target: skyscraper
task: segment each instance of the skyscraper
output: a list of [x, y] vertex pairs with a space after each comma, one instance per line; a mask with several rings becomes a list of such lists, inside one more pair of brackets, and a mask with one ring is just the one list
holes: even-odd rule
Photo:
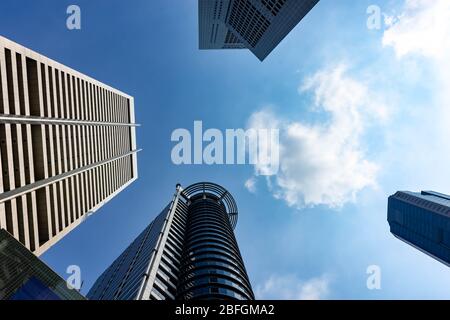
[[239, 49], [248, 48], [262, 62], [288, 34], [309, 12], [320, 0], [199, 0], [199, 49]]
[[137, 168], [134, 108], [134, 101], [132, 97], [0, 36], [0, 228], [5, 229], [36, 255], [41, 254], [136, 179]]
[[429, 191], [422, 191], [421, 193], [407, 192], [399, 192], [389, 197], [388, 204], [388, 220], [390, 227], [392, 233], [398, 238], [447, 265], [450, 266], [450, 196], [435, 192]]
[[183, 189], [179, 184], [172, 200], [153, 221], [113, 263], [97, 280], [87, 295], [89, 299], [152, 300], [226, 299], [247, 300], [255, 299], [233, 231], [236, 225], [238, 213], [235, 202], [230, 193], [221, 186], [211, 183], [198, 183]]
[[0, 300], [84, 300], [85, 298], [75, 289], [68, 287], [67, 282], [58, 275], [6, 231], [0, 228]]

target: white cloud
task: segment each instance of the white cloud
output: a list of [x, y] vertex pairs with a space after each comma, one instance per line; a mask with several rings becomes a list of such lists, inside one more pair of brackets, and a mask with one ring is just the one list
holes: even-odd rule
[[247, 126], [250, 128], [259, 132], [258, 137], [258, 145], [256, 149], [250, 148], [249, 153], [252, 153], [251, 157], [258, 160], [254, 166], [256, 175], [270, 176], [277, 173], [279, 170], [279, 157], [280, 153], [279, 148], [279, 130], [280, 124], [269, 110], [264, 110], [253, 113], [249, 118]]
[[428, 57], [441, 59], [448, 53], [450, 42], [450, 0], [406, 0], [403, 12], [397, 16], [386, 16], [384, 20], [388, 22], [388, 28], [385, 32], [383, 38], [383, 46], [393, 46], [398, 57], [402, 57], [409, 54], [419, 54]]
[[324, 275], [320, 277], [311, 279], [304, 281], [300, 280], [297, 276], [293, 275], [280, 276], [278, 275], [273, 275], [261, 285], [256, 288], [256, 299], [277, 300], [315, 300], [326, 299], [329, 295], [330, 290], [329, 289], [330, 280], [328, 276]]
[[372, 121], [379, 121], [387, 118], [387, 108], [381, 103], [377, 103], [377, 99], [371, 95], [366, 85], [346, 75], [346, 69], [343, 65], [335, 68], [321, 71], [306, 80], [299, 88], [301, 95], [312, 92], [314, 98], [313, 109], [317, 111], [325, 111], [327, 119], [319, 123], [309, 124], [284, 120], [269, 111], [261, 111], [252, 115], [249, 127], [278, 125], [280, 129], [280, 172], [274, 177], [271, 189], [275, 197], [285, 200], [291, 206], [298, 207], [311, 206], [323, 204], [333, 207], [339, 207], [349, 201], [354, 201], [357, 192], [365, 188], [376, 184], [377, 164], [367, 159], [361, 144], [361, 139], [364, 134], [368, 123]]
[[245, 186], [249, 192], [254, 193], [256, 193], [256, 181], [255, 177], [251, 177], [245, 182]]
[[[383, 45], [394, 49], [398, 58], [397, 63], [406, 66], [416, 66], [426, 71], [426, 78], [419, 76], [413, 86], [399, 87], [395, 105], [399, 118], [382, 128], [385, 135], [389, 136], [385, 151], [374, 160], [366, 154], [365, 149], [369, 142], [365, 137], [368, 127], [392, 118], [381, 97], [374, 92], [372, 87], [360, 80], [358, 76], [349, 76], [345, 66], [321, 70], [304, 81], [298, 90], [303, 97], [311, 93], [313, 98], [313, 110], [325, 113], [326, 117], [319, 122], [292, 121], [266, 110], [255, 113], [251, 116], [249, 126], [264, 127], [277, 125], [281, 131], [280, 172], [269, 180], [269, 190], [277, 198], [285, 200], [288, 205], [299, 208], [323, 204], [332, 207], [339, 207], [347, 202], [355, 200], [358, 192], [368, 187], [376, 186], [380, 168], [385, 169], [394, 163], [402, 162], [402, 168], [410, 168], [413, 179], [419, 180], [418, 174], [427, 168], [426, 176], [431, 176], [429, 170], [442, 171], [441, 164], [450, 159], [449, 144], [450, 127], [448, 123], [450, 118], [450, 37], [450, 0], [405, 0], [402, 12], [397, 15], [385, 16], [387, 28], [383, 35]], [[412, 108], [409, 100], [416, 94], [420, 96], [431, 94], [425, 106], [419, 103]], [[389, 88], [389, 79], [372, 72], [371, 83], [384, 83]], [[365, 70], [379, 70], [379, 66], [369, 64]], [[438, 181], [438, 176], [434, 175], [433, 181]]]
[[394, 25], [398, 20], [398, 17], [386, 14], [383, 14], [384, 18], [384, 22], [386, 26], [390, 27]]
[[425, 103], [420, 103], [414, 108], [414, 112], [409, 114], [410, 105], [402, 105], [404, 117], [391, 131], [394, 143], [385, 158], [397, 159], [397, 163], [401, 163], [400, 169], [405, 171], [404, 178], [409, 188], [427, 188], [448, 192], [450, 185], [443, 172], [447, 172], [450, 159], [450, 128], [448, 124], [450, 120], [450, 68], [450, 0], [405, 0], [402, 12], [395, 18], [395, 22], [383, 34], [383, 46], [393, 46], [400, 64], [408, 65], [412, 63], [427, 71], [426, 76], [417, 79], [414, 90], [410, 95], [416, 94], [429, 97]]

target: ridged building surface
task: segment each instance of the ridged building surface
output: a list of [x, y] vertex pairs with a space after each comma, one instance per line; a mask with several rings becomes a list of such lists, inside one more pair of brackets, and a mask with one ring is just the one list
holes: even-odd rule
[[87, 295], [89, 299], [100, 300], [189, 300], [210, 299], [253, 300], [254, 296], [233, 230], [237, 222], [237, 207], [231, 194], [221, 186], [211, 183], [198, 183], [184, 189], [178, 185], [172, 201], [97, 280]]
[[132, 97], [0, 36], [0, 228], [5, 229], [36, 255], [41, 254], [137, 178], [137, 171], [134, 102]]
[[389, 197], [388, 204], [388, 220], [392, 234], [403, 241], [443, 263], [450, 267], [450, 196], [441, 193], [430, 191], [423, 191], [419, 193], [406, 191], [400, 191]]
[[63, 279], [32, 253], [4, 229], [0, 229], [0, 300], [83, 300], [85, 299], [76, 289], [68, 287], [66, 280]]
[[249, 49], [256, 57], [262, 61], [270, 54], [289, 33], [313, 8], [320, 0], [199, 0], [198, 4], [199, 28], [199, 49]]

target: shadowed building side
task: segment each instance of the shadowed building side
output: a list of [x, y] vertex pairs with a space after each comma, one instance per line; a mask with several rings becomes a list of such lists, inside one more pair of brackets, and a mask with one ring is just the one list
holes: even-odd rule
[[320, 0], [199, 0], [198, 4], [199, 26], [199, 49], [238, 49], [247, 48], [262, 62], [313, 8]]
[[388, 221], [393, 235], [419, 250], [429, 255], [450, 267], [450, 196], [431, 191], [422, 191], [421, 193], [407, 192], [399, 192], [389, 197], [388, 204]]
[[184, 248], [182, 258], [177, 294], [177, 299], [181, 300], [202, 299], [225, 299], [234, 298], [240, 300], [248, 300], [253, 299], [253, 293], [246, 272], [245, 268], [227, 211], [223, 203], [214, 194], [204, 193], [190, 198]]
[[7, 231], [0, 229], [0, 300], [82, 300], [86, 299], [76, 290], [68, 287], [67, 282], [63, 279], [13, 237]]
[[213, 299], [252, 300], [254, 296], [233, 230], [237, 222], [237, 207], [231, 194], [221, 186], [210, 183], [198, 183], [184, 189], [178, 185], [172, 201], [122, 254], [99, 278], [88, 293], [89, 299], [184, 300]]

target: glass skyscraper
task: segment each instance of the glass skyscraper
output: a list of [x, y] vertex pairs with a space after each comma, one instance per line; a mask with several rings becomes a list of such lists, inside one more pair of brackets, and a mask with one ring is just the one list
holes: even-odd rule
[[320, 0], [199, 0], [199, 49], [249, 49], [256, 57], [262, 61], [268, 56], [289, 33], [310, 11]]
[[450, 196], [431, 191], [422, 191], [421, 193], [407, 192], [399, 192], [389, 197], [388, 204], [388, 220], [390, 227], [392, 233], [398, 238], [447, 265], [450, 266]]
[[0, 228], [0, 300], [84, 300], [85, 298], [76, 290], [68, 287], [66, 281], [59, 276], [11, 235], [6, 231]]
[[113, 263], [97, 280], [87, 295], [89, 299], [150, 300], [185, 300], [210, 299], [253, 300], [254, 296], [234, 233], [238, 215], [236, 204], [231, 194], [221, 186], [211, 183], [197, 183], [184, 189], [178, 184], [172, 200], [153, 221]]

